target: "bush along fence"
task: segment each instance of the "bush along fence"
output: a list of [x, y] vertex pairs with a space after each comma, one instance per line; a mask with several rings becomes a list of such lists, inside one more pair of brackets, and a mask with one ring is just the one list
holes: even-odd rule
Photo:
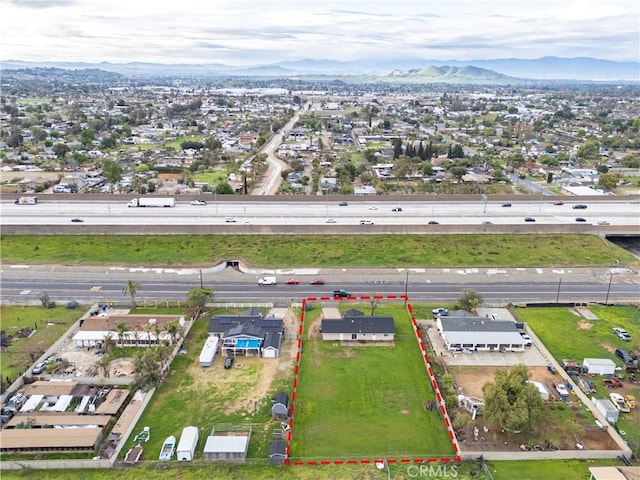
[[[285, 465], [291, 466], [338, 465], [367, 465], [374, 464], [380, 467], [395, 464], [447, 464], [461, 461], [460, 448], [447, 411], [444, 398], [441, 393], [423, 343], [413, 311], [407, 295], [379, 295], [373, 296], [365, 295], [360, 297], [354, 296], [338, 299], [331, 297], [309, 297], [302, 300], [301, 305], [300, 323], [297, 338], [297, 348], [294, 365], [294, 370], [287, 435]], [[294, 423], [300, 367], [300, 362], [303, 349], [303, 340], [306, 306], [308, 302], [321, 301], [335, 301], [372, 300], [399, 300], [404, 301], [406, 306], [427, 372], [431, 386], [436, 398], [438, 410], [444, 420], [454, 451], [454, 456], [434, 456], [389, 458], [384, 455], [374, 458], [357, 459], [353, 458], [315, 459], [297, 459], [291, 457], [291, 445], [294, 429]]]

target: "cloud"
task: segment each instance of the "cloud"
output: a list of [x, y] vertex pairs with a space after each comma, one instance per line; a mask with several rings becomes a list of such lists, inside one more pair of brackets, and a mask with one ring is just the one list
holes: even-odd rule
[[38, 9], [45, 9], [59, 7], [70, 7], [76, 4], [78, 0], [7, 0], [12, 4], [19, 7]]

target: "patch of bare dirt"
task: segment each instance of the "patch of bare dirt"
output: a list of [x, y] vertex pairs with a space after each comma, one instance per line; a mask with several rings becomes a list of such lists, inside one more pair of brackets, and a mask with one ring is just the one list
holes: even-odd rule
[[589, 322], [584, 320], [580, 320], [577, 325], [578, 330], [589, 330], [593, 328], [593, 324]]
[[308, 340], [322, 340], [322, 335], [320, 329], [322, 319], [319, 315], [309, 326], [307, 330]]
[[614, 353], [616, 349], [616, 347], [608, 343], [600, 343], [600, 345], [610, 353]]
[[[466, 367], [453, 367], [449, 369], [454, 378], [454, 382], [457, 387], [457, 394], [461, 393], [469, 397], [483, 398], [482, 386], [487, 383], [493, 381], [496, 370], [508, 370], [508, 367]], [[549, 372], [546, 367], [529, 367], [528, 369], [531, 374], [531, 380], [540, 382], [546, 385], [552, 384], [557, 381], [560, 377]]]
[[130, 377], [134, 375], [135, 371], [134, 362], [134, 358], [120, 358], [111, 361], [109, 366], [110, 368], [109, 373], [111, 377]]

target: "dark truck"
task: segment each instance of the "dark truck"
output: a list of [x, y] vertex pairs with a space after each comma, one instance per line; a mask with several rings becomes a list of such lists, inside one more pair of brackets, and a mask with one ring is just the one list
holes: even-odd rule
[[342, 289], [338, 290], [334, 290], [333, 293], [333, 297], [336, 298], [347, 298], [351, 296], [351, 293], [346, 290]]

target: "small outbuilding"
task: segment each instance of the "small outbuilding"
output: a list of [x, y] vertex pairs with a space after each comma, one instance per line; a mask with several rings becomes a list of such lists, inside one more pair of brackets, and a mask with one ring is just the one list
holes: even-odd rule
[[613, 375], [615, 372], [616, 365], [614, 361], [610, 359], [596, 358], [585, 358], [583, 361], [583, 365], [584, 369], [588, 374], [593, 375]]
[[548, 401], [550, 396], [550, 392], [549, 391], [543, 383], [535, 381], [528, 381], [528, 383], [530, 383], [534, 385], [538, 391], [543, 401]]
[[612, 425], [616, 423], [619, 415], [619, 411], [609, 399], [597, 399], [592, 396], [592, 402], [596, 408], [605, 418]]
[[251, 426], [246, 426], [226, 426], [214, 427], [211, 433], [207, 438], [203, 453], [204, 459], [210, 461], [220, 461], [245, 462], [251, 433]]
[[287, 457], [286, 450], [286, 442], [283, 440], [275, 440], [270, 444], [269, 449], [269, 453], [270, 461], [271, 465], [280, 465], [284, 464]]
[[218, 347], [219, 342], [219, 338], [215, 336], [209, 336], [206, 341], [199, 357], [200, 366], [205, 367], [210, 367], [213, 363]]
[[288, 419], [289, 413], [289, 399], [288, 395], [284, 392], [278, 392], [273, 399], [273, 403], [271, 412], [272, 414], [272, 419], [277, 420], [283, 421]]

